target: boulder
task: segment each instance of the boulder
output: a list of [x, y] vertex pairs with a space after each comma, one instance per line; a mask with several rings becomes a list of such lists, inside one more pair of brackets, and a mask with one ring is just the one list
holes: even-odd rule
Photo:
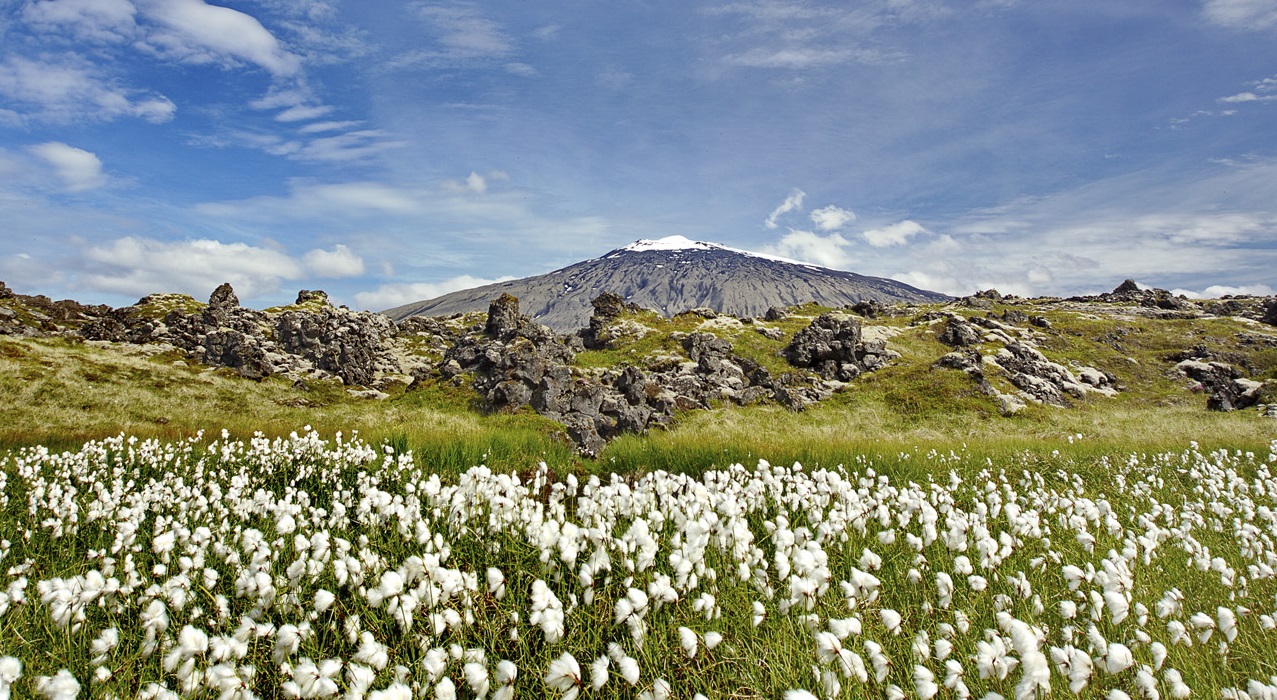
[[898, 355], [893, 351], [887, 350], [883, 341], [863, 342], [860, 322], [854, 317], [839, 313], [826, 313], [818, 317], [806, 328], [796, 333], [790, 343], [780, 353], [794, 367], [809, 369], [827, 380], [849, 381], [863, 372], [879, 368]]
[[1194, 388], [1208, 394], [1207, 409], [1226, 412], [1250, 407], [1259, 403], [1264, 383], [1244, 378], [1239, 370], [1231, 365], [1221, 362], [1205, 362], [1194, 359], [1185, 359], [1176, 364], [1176, 370], [1196, 383]]
[[231, 311], [239, 308], [240, 304], [238, 298], [233, 289], [230, 283], [223, 283], [216, 288], [210, 296], [208, 304], [208, 309], [212, 311]]
[[1260, 321], [1270, 325], [1277, 326], [1277, 297], [1274, 297], [1265, 303]]
[[982, 333], [977, 327], [967, 321], [961, 316], [955, 314], [948, 317], [948, 321], [945, 330], [941, 332], [937, 338], [940, 342], [950, 346], [960, 348], [978, 344], [982, 341]]
[[503, 294], [490, 304], [484, 333], [492, 338], [507, 339], [517, 334], [520, 329], [522, 318], [519, 312], [519, 302], [517, 298], [509, 294]]

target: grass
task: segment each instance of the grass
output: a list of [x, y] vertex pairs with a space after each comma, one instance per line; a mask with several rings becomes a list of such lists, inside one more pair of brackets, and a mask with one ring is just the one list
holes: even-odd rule
[[[1089, 395], [1065, 409], [1033, 405], [1009, 417], [963, 373], [932, 366], [949, 348], [935, 339], [943, 324], [913, 325], [909, 316], [864, 320], [865, 325], [889, 326], [896, 333], [887, 343], [903, 356], [889, 367], [861, 377], [827, 401], [798, 413], [775, 406], [723, 407], [680, 415], [674, 429], [619, 438], [594, 461], [573, 455], [559, 425], [528, 412], [487, 414], [468, 386], [427, 380], [380, 401], [352, 397], [340, 383], [311, 381], [305, 391], [278, 377], [252, 383], [229, 372], [191, 365], [176, 351], [147, 357], [64, 338], [32, 340], [0, 338], [0, 390], [6, 419], [0, 425], [0, 449], [42, 444], [64, 449], [123, 432], [144, 438], [179, 439], [202, 431], [228, 430], [232, 436], [283, 436], [308, 424], [326, 435], [357, 433], [372, 442], [389, 441], [453, 471], [479, 462], [522, 469], [543, 460], [586, 472], [670, 468], [700, 470], [765, 456], [776, 461], [836, 465], [861, 454], [890, 455], [916, 448], [946, 450], [962, 445], [984, 454], [1093, 450], [1135, 451], [1179, 448], [1192, 438], [1204, 445], [1261, 449], [1277, 431], [1277, 424], [1248, 411], [1221, 414], [1204, 411], [1205, 396], [1190, 392], [1165, 358], [1199, 342], [1216, 352], [1243, 359], [1253, 378], [1277, 378], [1277, 349], [1243, 345], [1238, 335], [1266, 329], [1227, 318], [1188, 321], [1082, 314], [1051, 307], [994, 306], [992, 316], [1013, 308], [1047, 316], [1053, 327], [1042, 332], [1041, 350], [1051, 359], [1095, 366], [1113, 373], [1124, 390], [1116, 397]], [[699, 329], [705, 320], [689, 313], [666, 320], [651, 312], [627, 312], [621, 318], [653, 329], [642, 339], [618, 341], [613, 348], [579, 353], [576, 366], [585, 372], [657, 355], [684, 355], [679, 337]], [[778, 353], [795, 333], [826, 309], [808, 304], [774, 324], [785, 336], [772, 341], [749, 326], [715, 331], [733, 343], [735, 351], [776, 373], [790, 370]], [[985, 373], [1001, 392], [1015, 390], [997, 371]], [[990, 356], [1001, 346], [991, 343], [978, 348]], [[970, 318], [986, 311], [957, 308]], [[406, 352], [426, 352], [408, 340]]]
[[[2, 459], [0, 524], [14, 534], [5, 562], [30, 562], [28, 600], [0, 614], [0, 638], [26, 641], [0, 650], [22, 656], [25, 673], [14, 692], [29, 697], [36, 677], [69, 668], [85, 686], [94, 669], [88, 648], [101, 629], [118, 627], [122, 644], [108, 656], [111, 678], [94, 691], [133, 694], [148, 681], [178, 686], [178, 673], [161, 668], [171, 643], [149, 658], [142, 650], [140, 612], [154, 599], [170, 601], [171, 578], [185, 570], [177, 556], [195, 557], [187, 604], [168, 603], [170, 641], [185, 624], [228, 635], [254, 604], [253, 594], [235, 593], [238, 578], [265, 566], [281, 594], [256, 614], [263, 624], [310, 624], [313, 633], [288, 660], [338, 658], [352, 664], [358, 647], [341, 630], [354, 617], [386, 647], [390, 660], [374, 687], [385, 688], [401, 664], [422, 695], [432, 694], [420, 663], [428, 647], [483, 648], [490, 669], [499, 658], [517, 662], [519, 695], [554, 697], [542, 680], [551, 660], [567, 650], [585, 667], [614, 641], [637, 659], [643, 672], [637, 689], [614, 677], [601, 692], [584, 691], [582, 697], [634, 698], [661, 677], [682, 697], [777, 698], [788, 688], [818, 689], [810, 667], [819, 664], [812, 634], [834, 618], [859, 617], [864, 630], [844, 643], [866, 657], [865, 639], [880, 643], [893, 665], [885, 682], [844, 681], [840, 698], [887, 695], [886, 682], [911, 690], [913, 663], [924, 663], [943, 678], [943, 663], [910, 650], [921, 632], [932, 641], [948, 637], [976, 698], [993, 691], [1012, 698], [1019, 670], [1002, 680], [980, 678], [974, 661], [978, 643], [999, 627], [998, 608], [1042, 629], [1047, 645], [1085, 644], [1091, 622], [1106, 639], [1131, 646], [1138, 664], [1151, 664], [1150, 639], [1169, 646], [1167, 665], [1180, 670], [1198, 697], [1219, 697], [1221, 690], [1277, 673], [1272, 633], [1258, 618], [1271, 613], [1275, 578], [1253, 575], [1245, 586], [1225, 585], [1216, 572], [1189, 563], [1218, 557], [1238, 572], [1271, 554], [1272, 523], [1265, 520], [1272, 487], [1271, 457], [1191, 451], [1130, 456], [1087, 447], [1070, 454], [1019, 454], [992, 461], [975, 451], [909, 452], [885, 458], [859, 456], [831, 481], [811, 470], [740, 470], [697, 481], [655, 474], [629, 479], [624, 490], [565, 493], [563, 484], [518, 493], [481, 470], [431, 483], [433, 468], [421, 461], [314, 444], [308, 437], [272, 443], [163, 445], [117, 440], [66, 455], [24, 453], [20, 465]], [[1090, 601], [1068, 589], [1060, 564], [1101, 569], [1121, 553], [1131, 570], [1131, 602], [1151, 609], [1172, 586], [1186, 595], [1178, 618], [1244, 605], [1239, 637], [1222, 653], [1220, 630], [1209, 644], [1173, 645], [1163, 618], [1113, 620], [1102, 607], [1071, 621], [1060, 615], [1059, 600]], [[438, 557], [430, 532], [440, 535], [449, 551], [431, 565], [431, 582], [452, 571], [478, 577], [470, 592], [441, 604], [474, 619], [434, 637], [421, 607], [415, 627], [404, 629], [368, 597], [384, 571], [405, 568], [410, 557]], [[673, 554], [691, 541], [691, 522], [724, 522], [742, 518], [714, 535], [697, 561], [700, 583], [678, 584], [680, 601], [646, 613], [646, 642], [639, 646], [613, 615], [630, 586], [644, 590], [658, 572], [677, 579]], [[61, 626], [53, 617], [54, 597], [37, 593], [40, 583], [104, 568], [109, 548], [116, 576], [136, 575], [139, 584], [104, 605], [87, 604], [82, 628]], [[781, 528], [826, 554], [830, 592], [785, 611], [789, 577], [777, 571]], [[527, 616], [535, 579], [544, 580], [569, 610], [562, 642], [547, 642]], [[343, 586], [327, 554], [308, 569], [319, 530], [352, 544], [365, 579]], [[277, 698], [286, 676], [272, 660], [273, 640], [253, 640], [242, 663], [256, 667], [258, 696]], [[629, 572], [622, 561], [635, 553], [619, 540], [637, 518], [647, 518], [660, 547], [652, 569]], [[776, 596], [738, 579], [731, 541], [746, 529]], [[562, 520], [596, 527], [573, 564], [562, 560], [560, 545], [540, 533], [541, 523]], [[976, 565], [990, 586], [979, 591], [956, 571], [959, 553], [978, 563], [983, 542], [1007, 547], [996, 563]], [[837, 586], [860, 568], [881, 579], [880, 594], [848, 604]], [[722, 645], [689, 658], [679, 647], [678, 627], [723, 634]], [[1097, 672], [1081, 697], [1104, 697], [1110, 688], [1131, 689], [1136, 668], [1117, 676]], [[928, 525], [947, 532], [952, 512], [971, 517], [978, 527], [959, 527], [964, 548], [926, 537]], [[604, 545], [614, 559], [589, 585], [578, 582], [578, 568]], [[153, 548], [154, 538], [170, 527], [180, 534], [171, 560]], [[499, 599], [483, 585], [488, 566], [504, 571], [507, 593]], [[951, 603], [939, 601], [934, 576], [953, 571], [957, 583]], [[259, 529], [269, 546], [259, 560], [242, 543], [247, 528]], [[1126, 550], [1154, 525], [1168, 540], [1156, 548]], [[712, 591], [722, 615], [708, 620], [692, 603]], [[339, 593], [331, 610], [310, 610], [318, 589]], [[892, 634], [880, 619], [887, 607], [902, 614], [902, 633]], [[756, 628], [750, 621], [753, 601], [762, 602], [768, 618]], [[283, 531], [281, 512], [295, 512], [297, 532]], [[1080, 527], [1095, 538], [1089, 551], [1072, 535]], [[229, 613], [218, 621], [214, 595], [225, 595]], [[1236, 539], [1243, 522], [1258, 536], [1248, 543]], [[446, 672], [461, 686], [461, 662], [451, 661]], [[971, 630], [942, 629], [957, 620], [962, 610]], [[221, 572], [213, 585], [202, 582], [203, 566]], [[1053, 694], [1064, 694], [1064, 680], [1052, 669]], [[863, 562], [866, 548], [881, 557], [881, 568]], [[201, 525], [211, 526], [212, 543], [194, 536]], [[1032, 589], [1022, 593], [1011, 582], [1020, 576]], [[409, 443], [393, 436], [386, 442], [396, 450]], [[76, 524], [68, 514], [98, 512]], [[593, 599], [571, 602], [588, 587]], [[346, 515], [329, 519], [337, 501]], [[197, 668], [214, 663], [200, 654]]]

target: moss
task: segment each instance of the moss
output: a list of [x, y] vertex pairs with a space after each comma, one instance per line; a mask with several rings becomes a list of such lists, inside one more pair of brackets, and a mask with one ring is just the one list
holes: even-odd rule
[[208, 306], [188, 295], [172, 293], [170, 294], [157, 294], [146, 296], [130, 309], [130, 315], [139, 318], [144, 318], [150, 320], [161, 320], [171, 312], [175, 311], [188, 315], [198, 315]]

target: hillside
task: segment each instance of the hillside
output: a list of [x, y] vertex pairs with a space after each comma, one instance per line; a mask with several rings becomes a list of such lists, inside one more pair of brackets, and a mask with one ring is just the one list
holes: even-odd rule
[[603, 255], [546, 274], [464, 290], [384, 311], [396, 321], [413, 316], [432, 316], [484, 311], [493, 299], [505, 293], [519, 298], [524, 312], [536, 322], [563, 333], [585, 327], [592, 313], [591, 300], [605, 292], [616, 293], [639, 307], [651, 309], [667, 317], [699, 307], [739, 317], [762, 316], [769, 309], [812, 303], [835, 308], [866, 301], [885, 303], [936, 302], [949, 299], [945, 295], [918, 289], [893, 280], [872, 277], [730, 248], [718, 244], [692, 241], [678, 235], [656, 240], [642, 240]]
[[1200, 443], [1264, 446], [1277, 432], [1277, 300], [1265, 298], [1190, 301], [1125, 285], [1112, 293], [1079, 299], [1025, 299], [985, 293], [947, 303], [859, 307], [861, 312], [807, 305], [747, 320], [705, 311], [667, 318], [606, 296], [597, 300], [590, 328], [573, 335], [558, 335], [520, 315], [517, 299], [499, 298], [492, 312], [391, 322], [385, 316], [334, 308], [321, 292], [302, 292], [294, 305], [259, 311], [239, 307], [228, 287], [218, 288], [208, 304], [178, 295], [150, 295], [131, 308], [107, 309], [0, 292], [0, 411], [0, 447], [41, 443], [68, 445], [121, 432], [170, 437], [227, 429], [237, 435], [286, 435], [306, 424], [330, 434], [355, 430], [460, 465], [584, 455], [654, 468], [666, 460], [727, 460], [762, 454], [812, 461], [840, 460], [856, 450], [966, 443], [992, 448], [1046, 449], [1079, 435], [1093, 444], [1139, 448]]

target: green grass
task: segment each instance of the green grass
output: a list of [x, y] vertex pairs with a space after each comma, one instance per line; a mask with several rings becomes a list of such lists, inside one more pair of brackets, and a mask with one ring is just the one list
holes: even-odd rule
[[[120, 433], [169, 439], [225, 429], [235, 436], [282, 436], [309, 424], [325, 435], [356, 432], [372, 441], [390, 440], [454, 470], [480, 462], [520, 469], [546, 459], [587, 472], [611, 468], [640, 470], [666, 465], [698, 470], [769, 455], [780, 462], [842, 464], [861, 454], [889, 455], [916, 447], [946, 450], [962, 444], [989, 455], [1083, 449], [1134, 450], [1175, 448], [1194, 438], [1202, 444], [1261, 448], [1277, 431], [1277, 424], [1250, 411], [1221, 414], [1204, 411], [1206, 397], [1189, 391], [1166, 357], [1201, 342], [1214, 351], [1244, 358], [1254, 378], [1277, 378], [1277, 349], [1242, 345], [1237, 334], [1265, 330], [1230, 319], [1173, 320], [1091, 315], [1026, 304], [994, 306], [995, 317], [1010, 308], [1048, 317], [1054, 327], [1043, 331], [1042, 351], [1053, 360], [1091, 365], [1113, 373], [1124, 390], [1114, 398], [1090, 395], [1067, 408], [1033, 405], [1009, 417], [963, 373], [932, 366], [951, 349], [935, 340], [943, 324], [911, 325], [911, 316], [863, 320], [865, 326], [889, 326], [899, 333], [887, 341], [903, 357], [884, 369], [862, 376], [824, 403], [796, 413], [776, 406], [723, 407], [680, 415], [674, 429], [618, 439], [595, 461], [573, 456], [560, 426], [529, 412], [486, 414], [469, 386], [432, 380], [394, 389], [384, 402], [354, 398], [337, 382], [312, 381], [304, 391], [277, 377], [258, 382], [187, 363], [179, 350], [147, 357], [62, 338], [34, 340], [0, 338], [0, 389], [6, 419], [0, 423], [0, 449], [40, 444], [66, 448]], [[577, 355], [577, 367], [583, 371], [614, 367], [658, 354], [686, 356], [678, 337], [699, 329], [705, 320], [689, 313], [665, 320], [650, 312], [628, 312], [621, 317], [654, 329], [642, 339]], [[770, 341], [747, 324], [733, 332], [719, 331], [741, 355], [777, 373], [791, 370], [778, 353], [795, 333], [826, 309], [808, 304], [775, 324], [786, 336]], [[1015, 390], [996, 370], [985, 373], [1000, 392]], [[408, 340], [406, 352], [424, 352], [422, 342]], [[472, 326], [480, 320], [473, 314], [455, 322]], [[965, 316], [984, 315], [987, 311], [957, 308]], [[1000, 346], [993, 344], [979, 347], [990, 355]], [[1076, 446], [1067, 438], [1080, 434]]]

